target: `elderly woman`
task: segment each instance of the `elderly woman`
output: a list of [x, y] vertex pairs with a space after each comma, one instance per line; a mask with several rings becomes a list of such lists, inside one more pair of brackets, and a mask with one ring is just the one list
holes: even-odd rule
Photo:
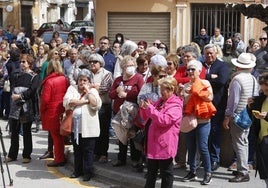
[[[250, 112], [250, 117], [254, 117], [252, 119], [252, 125], [255, 131], [256, 153], [256, 169], [259, 173], [261, 179], [265, 180], [266, 186], [267, 188], [268, 186], [268, 157], [267, 159], [268, 153], [268, 132], [267, 128], [268, 120], [268, 102], [267, 98], [268, 94], [268, 72], [261, 74], [259, 78], [259, 82], [261, 90], [260, 96], [255, 96], [248, 101], [248, 112]], [[251, 116], [252, 113], [255, 116]]]
[[52, 138], [54, 146], [54, 161], [46, 165], [50, 167], [63, 166], [66, 161], [64, 153], [64, 137], [60, 135], [60, 117], [64, 111], [63, 102], [63, 97], [69, 85], [69, 81], [65, 78], [61, 64], [58, 59], [53, 59], [49, 62], [47, 72], [48, 76], [43, 80], [42, 85], [41, 103], [40, 110], [41, 117], [43, 130], [48, 130]]
[[[183, 95], [185, 99], [184, 102], [184, 114], [193, 114], [197, 118], [197, 122], [198, 126], [186, 134], [186, 144], [188, 151], [188, 162], [190, 166], [190, 171], [183, 179], [184, 182], [188, 182], [197, 179], [196, 171], [197, 167], [196, 165], [196, 161], [197, 147], [203, 163], [205, 173], [204, 174], [204, 178], [201, 183], [202, 185], [206, 185], [210, 184], [212, 179], [211, 170], [211, 166], [210, 157], [208, 149], [208, 139], [210, 131], [210, 117], [216, 113], [216, 110], [212, 103], [213, 95], [212, 89], [210, 84], [207, 80], [203, 80], [199, 77], [202, 70], [202, 63], [196, 60], [193, 60], [187, 63], [187, 71], [190, 81], [184, 85]], [[199, 108], [195, 107], [199, 105]], [[203, 110], [207, 108], [209, 110]]]
[[[143, 86], [144, 82], [143, 77], [135, 71], [137, 66], [136, 64], [136, 60], [134, 57], [130, 56], [125, 56], [121, 62], [120, 61], [120, 66], [122, 70], [122, 75], [115, 79], [115, 80], [110, 90], [109, 94], [110, 98], [114, 100], [113, 109], [113, 113], [115, 114], [119, 112], [120, 106], [125, 102], [123, 101], [128, 101], [133, 103], [137, 103], [137, 97], [142, 86]], [[120, 140], [119, 142], [119, 148], [118, 159], [114, 164], [113, 162], [113, 166], [121, 166], [126, 165], [127, 153], [127, 145], [124, 145]], [[131, 158], [134, 164], [135, 163], [136, 163], [140, 160], [141, 156], [141, 152], [137, 150], [134, 146], [133, 140], [131, 138], [130, 140]]]
[[112, 109], [111, 104], [111, 100], [109, 96], [109, 92], [111, 87], [113, 83], [113, 77], [112, 73], [103, 68], [105, 64], [105, 62], [102, 56], [97, 53], [93, 53], [88, 57], [86, 57], [90, 67], [91, 75], [90, 81], [91, 83], [91, 87], [94, 87], [99, 93], [102, 103], [101, 109], [99, 111], [100, 131], [100, 135], [97, 139], [96, 141], [95, 154], [96, 160], [97, 158], [100, 163], [103, 163], [108, 162], [108, 158], [109, 138], [109, 128], [111, 121]]
[[34, 119], [34, 115], [32, 107], [32, 99], [35, 95], [38, 85], [39, 80], [37, 75], [31, 70], [34, 60], [30, 54], [22, 54], [20, 57], [20, 66], [21, 70], [16, 69], [12, 71], [10, 75], [12, 80], [13, 80], [12, 95], [11, 107], [9, 117], [9, 122], [11, 130], [11, 144], [6, 162], [9, 162], [17, 160], [18, 153], [19, 147], [19, 135], [20, 127], [22, 124], [23, 130], [23, 143], [24, 147], [22, 155], [23, 157], [22, 163], [28, 163], [31, 161], [32, 145], [32, 138], [31, 129], [32, 123]]
[[161, 183], [161, 187], [169, 188], [173, 188], [173, 159], [176, 155], [178, 143], [179, 127], [181, 121], [182, 115], [183, 102], [181, 98], [176, 96], [177, 90], [177, 81], [173, 78], [164, 78], [159, 80], [160, 84], [160, 89], [162, 97], [155, 103], [151, 103], [150, 100], [145, 99], [140, 101], [140, 106], [142, 117], [146, 118], [150, 118], [151, 122], [148, 129], [148, 134], [146, 146], [146, 153], [148, 160], [148, 171], [147, 178], [145, 186], [146, 188], [155, 187], [155, 184], [159, 168], [162, 181]]
[[121, 53], [118, 57], [115, 64], [113, 76], [115, 77], [113, 78], [116, 78], [122, 75], [121, 62], [123, 58], [123, 57], [127, 56], [131, 56], [137, 58], [139, 56], [138, 51], [138, 45], [134, 42], [130, 40], [126, 40], [128, 41], [125, 41], [121, 48]]
[[76, 178], [83, 175], [83, 181], [88, 181], [92, 178], [93, 169], [94, 151], [96, 139], [100, 134], [100, 129], [98, 113], [99, 109], [101, 108], [102, 102], [98, 92], [94, 87], [91, 87], [90, 80], [91, 75], [90, 71], [86, 69], [82, 69], [78, 76], [78, 85], [71, 85], [68, 89], [64, 97], [63, 102], [65, 109], [73, 109], [73, 131], [71, 135], [74, 151], [74, 171], [70, 178]]

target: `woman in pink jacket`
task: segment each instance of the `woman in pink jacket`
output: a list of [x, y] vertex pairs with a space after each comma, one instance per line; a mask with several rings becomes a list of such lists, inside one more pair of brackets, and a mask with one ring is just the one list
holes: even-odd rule
[[160, 89], [162, 97], [154, 104], [151, 104], [149, 100], [142, 100], [140, 104], [141, 109], [141, 113], [144, 119], [150, 117], [151, 122], [148, 126], [148, 131], [146, 147], [146, 152], [148, 160], [148, 173], [145, 188], [155, 187], [158, 169], [160, 169], [161, 179], [162, 177], [161, 187], [172, 188], [173, 184], [173, 158], [176, 156], [178, 144], [178, 137], [180, 129], [180, 124], [182, 117], [182, 113], [183, 103], [182, 98], [176, 96], [175, 94], [177, 91], [177, 81], [173, 78], [164, 78], [159, 80], [160, 84]]
[[42, 84], [41, 104], [40, 108], [41, 118], [43, 130], [48, 130], [52, 137], [54, 145], [54, 161], [46, 165], [52, 167], [63, 166], [66, 162], [64, 151], [64, 137], [60, 135], [60, 117], [64, 111], [63, 102], [63, 98], [66, 92], [69, 85], [68, 79], [64, 76], [61, 64], [59, 60], [52, 59], [49, 63], [47, 71], [48, 75], [44, 80]]

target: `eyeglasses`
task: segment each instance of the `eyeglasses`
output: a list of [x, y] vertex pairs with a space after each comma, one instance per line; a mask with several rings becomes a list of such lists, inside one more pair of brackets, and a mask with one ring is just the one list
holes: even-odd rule
[[94, 63], [92, 64], [97, 64], [99, 62], [97, 61], [89, 61], [90, 64]]
[[266, 38], [259, 38], [260, 42], [262, 40], [266, 41], [268, 39]]
[[194, 68], [189, 68], [188, 67], [187, 72], [195, 72], [196, 69]]
[[166, 75], [158, 75], [158, 76], [160, 79], [166, 77]]
[[173, 63], [174, 62], [167, 62], [167, 65], [171, 66]]

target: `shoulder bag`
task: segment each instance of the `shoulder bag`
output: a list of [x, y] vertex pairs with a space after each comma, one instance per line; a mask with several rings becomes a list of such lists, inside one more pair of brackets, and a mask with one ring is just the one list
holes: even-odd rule
[[187, 133], [191, 131], [197, 127], [197, 119], [195, 115], [191, 114], [186, 114], [188, 115], [184, 115], [182, 118], [181, 124], [180, 127], [180, 131], [184, 133]]
[[[65, 136], [69, 136], [71, 134], [73, 127], [73, 109], [68, 109], [68, 111], [67, 109], [63, 115], [62, 120], [60, 126], [60, 135]], [[80, 98], [79, 100], [83, 99], [82, 98], [85, 94], [86, 93], [83, 93]]]

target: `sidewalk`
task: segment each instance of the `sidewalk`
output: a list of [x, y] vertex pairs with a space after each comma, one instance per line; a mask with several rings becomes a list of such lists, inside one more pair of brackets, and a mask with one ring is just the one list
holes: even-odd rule
[[[145, 172], [141, 173], [135, 172], [131, 166], [130, 160], [128, 157], [127, 165], [122, 167], [113, 167], [111, 162], [117, 159], [118, 147], [119, 147], [116, 143], [116, 139], [111, 138], [109, 148], [109, 162], [105, 164], [101, 164], [97, 162], [94, 162], [95, 172], [95, 179], [106, 183], [110, 185], [114, 188], [137, 188], [144, 187], [145, 183], [145, 177], [144, 179]], [[249, 182], [239, 183], [229, 183], [227, 179], [234, 177], [231, 172], [227, 171], [227, 168], [220, 167], [217, 171], [213, 173], [213, 178], [212, 183], [207, 187], [224, 188], [236, 188], [240, 187], [247, 188], [263, 188], [266, 186], [263, 180], [260, 180], [258, 175], [255, 179], [255, 171], [250, 172], [250, 178], [251, 178]], [[174, 188], [189, 187], [204, 187], [200, 183], [203, 178], [203, 170], [202, 168], [197, 171], [198, 180], [194, 182], [183, 182], [180, 180], [189, 172], [186, 170], [174, 169]], [[72, 151], [68, 155], [68, 159], [69, 165], [73, 165], [73, 156]], [[161, 182], [157, 179], [157, 186], [155, 187], [160, 187]]]

